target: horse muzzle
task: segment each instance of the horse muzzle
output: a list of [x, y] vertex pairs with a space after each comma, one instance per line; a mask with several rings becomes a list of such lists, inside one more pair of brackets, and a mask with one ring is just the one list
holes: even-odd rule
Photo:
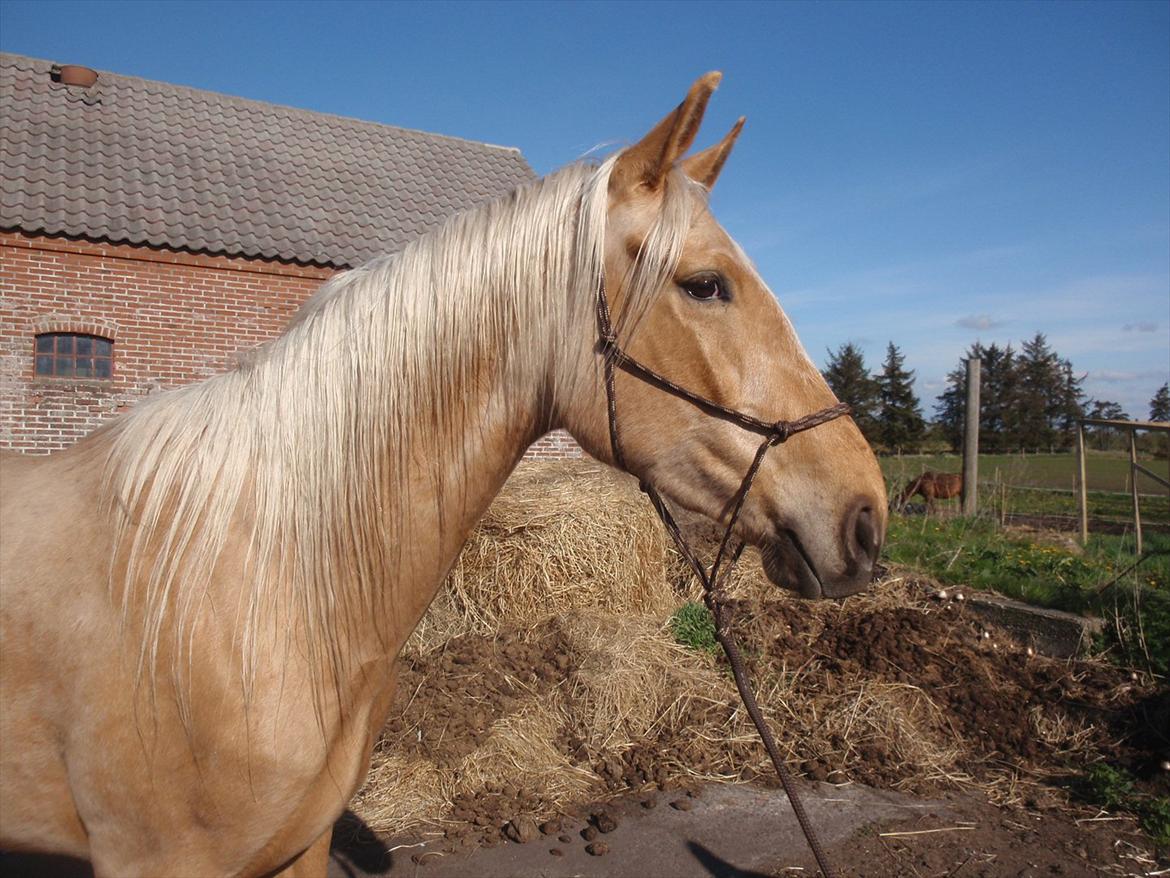
[[783, 528], [760, 546], [763, 568], [770, 581], [779, 586], [796, 592], [806, 599], [843, 598], [862, 591], [872, 582], [882, 543], [882, 524], [872, 506], [862, 499], [854, 503], [843, 517], [831, 551], [819, 553], [812, 551], [794, 528]]

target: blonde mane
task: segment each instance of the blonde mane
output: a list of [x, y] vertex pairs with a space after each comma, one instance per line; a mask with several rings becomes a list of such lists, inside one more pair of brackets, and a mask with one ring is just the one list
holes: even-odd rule
[[[464, 466], [469, 390], [487, 383], [504, 397], [492, 403], [536, 409], [543, 401], [580, 392], [597, 380], [596, 364], [580, 360], [596, 332], [594, 303], [603, 263], [609, 177], [617, 155], [598, 166], [575, 165], [462, 215], [393, 254], [328, 280], [306, 303], [283, 334], [225, 373], [144, 402], [114, 425], [105, 473], [105, 496], [117, 530], [112, 592], [143, 629], [139, 676], [168, 663], [177, 682], [190, 659], [198, 610], [208, 596], [213, 571], [229, 540], [246, 549], [244, 597], [234, 611], [245, 695], [250, 694], [259, 647], [304, 625], [308, 662], [322, 671], [318, 686], [335, 687], [350, 665], [352, 634], [393, 616], [399, 546], [410, 539], [411, 477], [422, 465], [436, 484]], [[674, 273], [700, 189], [676, 171], [670, 178], [660, 215], [627, 282], [618, 331], [628, 336], [664, 280]]]

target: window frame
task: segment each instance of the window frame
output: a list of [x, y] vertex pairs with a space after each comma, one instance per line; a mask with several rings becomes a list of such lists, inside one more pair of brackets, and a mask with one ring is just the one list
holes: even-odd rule
[[[36, 380], [109, 383], [114, 380], [116, 373], [114, 338], [92, 332], [49, 329], [35, 334], [33, 340], [33, 375]], [[89, 361], [90, 374], [77, 374], [78, 361]], [[108, 362], [108, 372], [104, 375], [98, 374], [98, 361]], [[60, 364], [69, 364], [69, 372], [62, 372]], [[42, 365], [47, 362], [51, 371], [41, 372]]]

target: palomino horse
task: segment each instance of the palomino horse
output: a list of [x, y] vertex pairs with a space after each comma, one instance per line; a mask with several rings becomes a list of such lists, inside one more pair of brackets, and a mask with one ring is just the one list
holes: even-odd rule
[[898, 498], [897, 505], [898, 510], [903, 509], [911, 496], [920, 495], [925, 499], [928, 511], [933, 509], [934, 501], [940, 499], [950, 499], [960, 495], [962, 491], [962, 474], [948, 473], [940, 473], [927, 470], [915, 479], [911, 480]]
[[[469, 533], [531, 442], [551, 428], [565, 428], [595, 457], [612, 463], [595, 305], [604, 278], [623, 346], [630, 354], [713, 401], [768, 418], [796, 418], [836, 402], [761, 277], [708, 211], [707, 196], [740, 130], [740, 123], [717, 145], [684, 159], [719, 77], [709, 73], [643, 140], [595, 166], [575, 165], [463, 215], [402, 251], [332, 279], [304, 306], [285, 333], [232, 371], [151, 399], [61, 454], [3, 458], [0, 848], [86, 857], [98, 876], [324, 875], [332, 826], [361, 782], [391, 702], [396, 655], [429, 604]], [[778, 446], [763, 464], [737, 525], [737, 535], [760, 547], [770, 578], [809, 597], [850, 595], [868, 584], [887, 521], [883, 480], [871, 451], [850, 419], [840, 418]], [[618, 379], [625, 467], [675, 502], [717, 520], [725, 516], [760, 438], [621, 372]]]

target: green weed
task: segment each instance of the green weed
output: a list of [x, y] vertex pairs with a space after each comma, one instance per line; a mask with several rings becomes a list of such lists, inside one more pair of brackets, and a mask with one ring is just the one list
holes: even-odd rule
[[1090, 767], [1074, 785], [1074, 792], [1082, 799], [1090, 804], [1112, 811], [1124, 811], [1135, 815], [1143, 829], [1160, 848], [1170, 847], [1170, 797], [1143, 794], [1136, 791], [1133, 777], [1126, 770], [1104, 763], [1099, 763]]
[[696, 651], [714, 653], [718, 647], [715, 635], [714, 621], [705, 605], [700, 602], [689, 602], [680, 607], [670, 618], [669, 625], [672, 634], [677, 642]]

